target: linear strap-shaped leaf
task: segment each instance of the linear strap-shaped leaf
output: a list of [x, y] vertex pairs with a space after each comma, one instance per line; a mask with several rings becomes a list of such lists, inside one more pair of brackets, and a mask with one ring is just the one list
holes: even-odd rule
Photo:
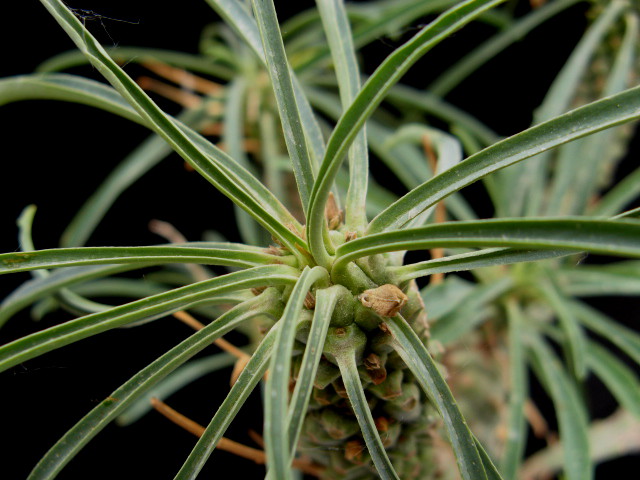
[[451, 312], [435, 321], [431, 328], [431, 335], [433, 339], [438, 341], [445, 345], [451, 344], [461, 338], [479, 324], [487, 320], [489, 316], [491, 305], [497, 298], [513, 287], [513, 279], [507, 275], [494, 281], [478, 285], [474, 287], [473, 291], [464, 297], [464, 301], [457, 305]]
[[252, 355], [224, 400], [178, 472], [174, 480], [191, 480], [196, 478], [227, 429], [248, 397], [265, 374], [272, 352], [279, 325], [270, 330]]
[[458, 408], [455, 400], [448, 386], [426, 348], [416, 334], [401, 316], [385, 319], [385, 323], [394, 337], [395, 349], [413, 374], [423, 390], [436, 407], [443, 419], [445, 428], [451, 442], [461, 475], [464, 480], [482, 480], [487, 478], [481, 457], [475, 445], [474, 438], [467, 425], [466, 421]]
[[24, 252], [0, 254], [0, 274], [12, 273], [47, 268], [88, 265], [133, 263], [138, 264], [189, 263], [243, 267], [243, 268], [276, 263], [294, 265], [296, 260], [289, 256], [278, 256], [267, 253], [234, 249], [214, 248], [201, 248], [184, 244], [178, 246], [165, 245], [161, 246], [129, 247], [88, 247], [52, 249]]
[[593, 372], [606, 386], [616, 398], [620, 404], [624, 408], [640, 419], [640, 380], [633, 370], [627, 366], [608, 350], [602, 347], [597, 343], [593, 341], [589, 341], [587, 347], [587, 360], [590, 368]]
[[554, 274], [562, 288], [562, 290], [565, 294], [575, 296], [605, 296], [640, 295], [640, 268], [626, 272], [607, 269], [605, 265], [582, 265], [572, 268], [562, 268], [554, 270]]
[[176, 289], [113, 308], [107, 311], [85, 316], [32, 334], [0, 347], [0, 372], [25, 361], [84, 338], [143, 319], [158, 318], [167, 314], [196, 305], [206, 303], [212, 294], [221, 293], [253, 287], [289, 284], [297, 281], [298, 271], [290, 267], [278, 265], [279, 266], [263, 266], [232, 273]]
[[578, 319], [587, 327], [608, 340], [619, 348], [624, 352], [638, 364], [640, 364], [640, 335], [636, 332], [624, 326], [595, 309], [581, 302], [574, 301], [569, 303], [569, 307], [574, 311]]
[[640, 257], [640, 222], [633, 220], [605, 220], [578, 218], [574, 217], [561, 219], [506, 219], [453, 222], [442, 224], [425, 226], [411, 229], [374, 234], [347, 242], [336, 249], [337, 259], [333, 267], [334, 271], [341, 269], [349, 262], [361, 257], [393, 251], [426, 249], [437, 247], [505, 247], [541, 249], [568, 249], [581, 250], [608, 255]]
[[580, 0], [556, 0], [536, 9], [485, 41], [459, 60], [450, 68], [437, 77], [435, 81], [430, 84], [427, 90], [440, 97], [445, 96], [481, 66], [496, 56], [511, 45], [525, 37], [528, 33], [547, 20]]
[[[209, 5], [222, 17], [226, 24], [234, 30], [247, 44], [261, 61], [266, 65], [266, 58], [261, 41], [259, 30], [255, 20], [243, 3], [236, 0], [206, 0]], [[307, 143], [314, 173], [317, 169], [319, 162], [324, 154], [324, 139], [317, 120], [300, 84], [294, 74], [292, 80], [296, 101], [305, 135], [307, 136]]]
[[[619, 129], [610, 129], [562, 147], [558, 153], [553, 178], [548, 192], [549, 198], [546, 207], [546, 216], [580, 214], [585, 211], [590, 199], [596, 194], [602, 183], [601, 177], [604, 172], [613, 167], [612, 162], [618, 155], [611, 152], [616, 151], [621, 147], [616, 145], [618, 141]], [[633, 15], [629, 15], [630, 22], [626, 22], [627, 26], [623, 38], [612, 65], [602, 92], [602, 96], [608, 96], [618, 93], [628, 87], [636, 66], [635, 62], [638, 36], [638, 19]]]
[[532, 364], [543, 385], [547, 390], [553, 402], [558, 420], [560, 439], [563, 445], [564, 461], [564, 470], [567, 480], [590, 480], [593, 474], [588, 437], [588, 428], [585, 408], [573, 383], [562, 367], [560, 362], [551, 349], [535, 334], [527, 335], [527, 342], [530, 348]]
[[505, 447], [501, 463], [503, 475], [508, 479], [516, 479], [525, 451], [527, 426], [524, 410], [525, 402], [528, 397], [528, 388], [527, 369], [523, 341], [523, 330], [526, 320], [517, 302], [510, 300], [506, 302], [508, 322], [508, 348], [509, 392]]
[[264, 433], [267, 461], [275, 479], [284, 480], [291, 478], [290, 463], [291, 459], [287, 420], [291, 359], [295, 333], [296, 320], [303, 306], [304, 300], [312, 285], [318, 282], [328, 283], [328, 273], [323, 267], [310, 268], [306, 267], [293, 289], [281, 318], [278, 322], [280, 326], [270, 364], [270, 374], [266, 384], [265, 393], [265, 410]]
[[[305, 242], [287, 228], [286, 223], [297, 224], [295, 220], [267, 190], [254, 177], [212, 144], [197, 134], [176, 123], [174, 119], [165, 114], [125, 72], [112, 60], [97, 41], [67, 7], [59, 0], [40, 0], [80, 49], [86, 54], [92, 63], [159, 135], [163, 137], [182, 158], [218, 189], [253, 216], [260, 223], [297, 254], [296, 244], [304, 248]], [[274, 216], [273, 210], [280, 212], [284, 217]], [[255, 197], [256, 192], [262, 192], [263, 196]]]
[[526, 250], [507, 248], [489, 248], [471, 252], [447, 256], [442, 258], [394, 267], [388, 267], [397, 280], [397, 284], [408, 280], [438, 273], [446, 273], [500, 265], [506, 265], [515, 263], [536, 261], [568, 255], [575, 252], [567, 250]]
[[116, 419], [117, 426], [126, 426], [134, 423], [148, 413], [153, 410], [150, 400], [155, 397], [162, 401], [189, 384], [208, 374], [234, 365], [237, 360], [233, 355], [224, 352], [193, 360], [188, 362], [177, 369], [149, 390], [142, 396], [130, 404], [128, 408], [120, 415]]
[[313, 319], [301, 365], [289, 406], [288, 417], [288, 432], [291, 455], [295, 455], [295, 450], [298, 444], [298, 440], [303, 424], [315, 378], [333, 311], [340, 295], [348, 294], [343, 286], [335, 285], [326, 289], [317, 290]]
[[[40, 74], [0, 80], [0, 105], [13, 101], [32, 99], [48, 99], [69, 101], [97, 107], [131, 120], [153, 129], [114, 89], [96, 81], [65, 74]], [[267, 211], [268, 215], [285, 225], [289, 223], [296, 225], [296, 221], [281, 203], [249, 172], [239, 166], [237, 162], [185, 125], [175, 122], [184, 135], [200, 149], [209, 159], [203, 163], [205, 170], [211, 161], [230, 180], [224, 184], [228, 186], [234, 183], [250, 194], [245, 198]], [[136, 175], [140, 175], [138, 159], [131, 158], [108, 177], [107, 182], [90, 200], [74, 222], [105, 210], [116, 195], [134, 179]], [[153, 141], [131, 156], [154, 154], [164, 149]], [[87, 236], [86, 226], [80, 233], [78, 224], [68, 227], [74, 230], [73, 241], [78, 242], [77, 235]], [[283, 234], [295, 243], [304, 244], [300, 239], [296, 240], [292, 232], [282, 230]], [[206, 178], [221, 189], [224, 185], [216, 183], [215, 176]], [[198, 112], [187, 112], [185, 120], [191, 121], [190, 117]], [[147, 158], [139, 162], [149, 163], [154, 160]]]
[[96, 81], [69, 74], [30, 74], [0, 79], [0, 106], [18, 101], [40, 99], [68, 101], [93, 106], [146, 126], [147, 122], [112, 88]]
[[4, 324], [12, 315], [36, 301], [48, 295], [53, 294], [60, 289], [81, 282], [139, 268], [139, 266], [133, 265], [109, 265], [107, 266], [83, 267], [70, 267], [66, 269], [55, 272], [45, 278], [34, 278], [22, 284], [2, 301], [0, 305], [0, 326]]
[[[62, 234], [60, 240], [60, 247], [75, 247], [84, 245], [96, 227], [121, 193], [125, 190], [171, 153], [172, 149], [162, 138], [154, 134], [145, 140], [123, 159], [105, 178], [77, 212]], [[177, 120], [184, 123], [186, 127], [196, 127], [206, 115], [205, 107], [192, 110], [186, 110], [177, 116]]]
[[575, 316], [572, 310], [568, 307], [566, 298], [558, 291], [559, 287], [553, 280], [549, 272], [546, 278], [542, 277], [537, 279], [536, 284], [537, 289], [541, 293], [555, 313], [565, 337], [564, 347], [567, 359], [576, 378], [583, 380], [587, 374], [586, 355], [586, 339], [584, 331]]
[[640, 194], [640, 167], [636, 169], [615, 185], [606, 193], [602, 197], [598, 203], [596, 203], [593, 209], [587, 211], [589, 215], [598, 216], [609, 217], [621, 212], [624, 207], [637, 198]]
[[[140, 47], [123, 47], [119, 46], [105, 48], [110, 57], [119, 63], [123, 64], [153, 62], [160, 62], [191, 71], [205, 74], [227, 80], [234, 76], [234, 72], [226, 66], [216, 63], [209, 57], [170, 50]], [[88, 60], [86, 56], [76, 50], [71, 50], [54, 56], [40, 64], [35, 70], [40, 73], [48, 73], [60, 71], [87, 64]]]
[[244, 321], [262, 313], [275, 313], [268, 308], [276, 303], [278, 293], [269, 288], [260, 296], [230, 310], [213, 322], [183, 341], [136, 374], [110, 395], [72, 427], [41, 459], [30, 474], [29, 480], [52, 480], [72, 458], [97, 434], [134, 402], [194, 355], [208, 346], [215, 340]]
[[352, 104], [344, 113], [338, 122], [328, 142], [326, 152], [312, 192], [307, 229], [307, 237], [312, 255], [320, 265], [327, 266], [331, 263], [325, 247], [323, 237], [324, 223], [324, 209], [329, 191], [348, 149], [352, 144], [361, 128], [384, 98], [393, 85], [397, 83], [403, 74], [428, 51], [449, 35], [464, 26], [483, 12], [501, 3], [504, 0], [468, 0], [449, 9], [428, 25], [386, 59], [369, 78]]
[[388, 456], [377, 428], [367, 401], [358, 372], [353, 349], [347, 349], [341, 354], [336, 356], [338, 364], [348, 397], [361, 429], [367, 448], [372, 459], [377, 473], [382, 480], [399, 480], [400, 478], [396, 472]]
[[296, 101], [290, 70], [281, 35], [275, 8], [272, 0], [252, 0], [253, 7], [261, 38], [267, 65], [283, 129], [284, 137], [292, 164], [304, 212], [307, 212], [309, 197], [314, 181], [314, 173], [307, 147], [306, 138], [303, 131], [302, 124]]
[[[534, 124], [547, 121], [567, 111], [570, 107], [579, 83], [587, 68], [594, 52], [601, 43], [607, 30], [625, 7], [625, 3], [616, 0], [609, 3], [585, 34], [576, 47], [549, 89], [541, 106], [535, 111]], [[543, 197], [546, 180], [546, 171], [550, 158], [547, 153], [543, 153], [534, 160], [502, 173], [504, 180], [503, 187], [507, 193], [505, 197], [508, 202], [506, 211], [512, 216], [520, 215], [524, 206], [526, 214], [530, 216], [538, 214]]]
[[[326, 38], [329, 45], [339, 87], [341, 101], [343, 108], [347, 108], [354, 100], [360, 89], [360, 75], [354, 47], [351, 29], [343, 0], [316, 0]], [[354, 141], [349, 151], [349, 188], [347, 194], [345, 224], [350, 231], [362, 232], [366, 226], [366, 204], [368, 175], [363, 173], [369, 171], [368, 163], [368, 152], [366, 132], [364, 126]]]
[[570, 141], [604, 129], [640, 118], [640, 87], [636, 87], [607, 98], [594, 102], [524, 131], [489, 147], [474, 155], [452, 168], [417, 187], [382, 212], [369, 224], [368, 232], [375, 233], [400, 227], [417, 215], [447, 196], [480, 178], [498, 170]]

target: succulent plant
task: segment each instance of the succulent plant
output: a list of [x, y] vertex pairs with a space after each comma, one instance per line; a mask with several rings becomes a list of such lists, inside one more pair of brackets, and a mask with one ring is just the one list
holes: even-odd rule
[[[207, 0], [223, 21], [203, 32], [200, 56], [141, 48], [104, 48], [85, 26], [92, 12], [71, 9], [59, 0], [40, 0], [80, 50], [54, 57], [35, 74], [0, 79], [0, 105], [28, 99], [62, 100], [97, 107], [148, 128], [155, 134], [129, 155], [91, 196], [62, 235], [59, 248], [36, 250], [30, 234], [36, 208], [26, 207], [19, 220], [21, 252], [0, 254], [0, 273], [32, 272], [33, 276], [5, 299], [0, 308], [1, 324], [30, 304], [36, 318], [61, 308], [75, 317], [0, 346], [0, 369], [8, 370], [54, 350], [115, 328], [140, 327], [171, 315], [197, 330], [126, 381], [78, 421], [35, 465], [29, 479], [54, 478], [108, 423], [130, 424], [154, 408], [199, 438], [175, 478], [195, 478], [218, 447], [267, 465], [267, 478], [278, 480], [305, 474], [325, 479], [491, 479], [540, 478], [561, 470], [568, 480], [592, 479], [594, 462], [640, 449], [639, 439], [627, 440], [640, 423], [640, 383], [633, 369], [640, 361], [640, 335], [585, 303], [581, 297], [639, 294], [640, 263], [640, 241], [638, 169], [616, 183], [613, 175], [628, 149], [632, 122], [640, 117], [640, 88], [637, 83], [638, 8], [632, 1], [584, 2], [573, 0], [538, 2], [523, 15], [518, 3], [501, 0], [384, 0], [346, 4], [339, 0], [317, 0], [317, 7], [279, 24], [273, 1]], [[579, 3], [588, 7], [590, 24], [535, 113], [532, 127], [505, 139], [444, 98], [479, 67], [546, 20]], [[172, 150], [231, 202], [242, 242], [227, 242], [221, 221], [204, 241], [187, 241], [172, 225], [156, 221], [150, 228], [169, 242], [151, 246], [111, 247], [84, 246], [117, 197]], [[470, 23], [499, 28], [422, 90], [398, 83], [417, 61]], [[202, 427], [162, 401], [199, 376], [232, 366], [231, 388], [207, 425]], [[223, 435], [261, 382], [264, 408], [263, 450], [236, 443]], [[527, 420], [536, 434], [551, 437], [529, 393], [528, 368], [549, 395], [557, 417], [559, 440], [526, 460]], [[620, 413], [592, 425], [581, 386], [591, 374], [600, 379], [620, 403]], [[400, 45], [369, 75], [362, 75], [357, 50], [383, 35], [395, 36]], [[458, 191], [481, 180], [494, 211], [493, 218], [479, 219], [473, 197]], [[86, 62], [110, 84], [59, 71]], [[152, 98], [166, 98], [185, 108], [176, 117], [165, 113]], [[122, 65], [137, 62], [156, 76], [132, 79]], [[236, 329], [249, 339], [241, 349], [221, 338]], [[601, 264], [584, 262], [585, 253], [624, 259]], [[384, 185], [391, 171], [406, 193], [399, 195]], [[383, 175], [370, 175], [369, 157], [384, 164]], [[103, 296], [134, 299], [115, 306], [97, 301]], [[406, 27], [425, 17], [428, 21], [406, 38]], [[214, 343], [227, 353], [199, 356]], [[601, 338], [628, 356], [634, 364], [625, 363]], [[627, 444], [614, 452], [615, 441]]]

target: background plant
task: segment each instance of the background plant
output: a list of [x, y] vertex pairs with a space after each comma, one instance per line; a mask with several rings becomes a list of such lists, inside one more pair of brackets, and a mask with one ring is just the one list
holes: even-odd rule
[[[542, 296], [546, 295], [546, 302], [554, 306], [560, 305], [564, 305], [563, 301], [559, 301], [553, 297], [554, 293], [554, 288], [541, 288], [542, 292], [537, 292], [531, 293], [528, 285], [517, 285], [520, 287], [527, 287], [524, 291], [520, 291], [516, 290], [510, 293], [515, 293], [510, 300], [500, 299], [501, 303], [499, 304], [501, 308], [506, 308], [507, 311], [511, 313], [512, 317], [517, 318], [519, 314], [518, 313], [518, 308], [522, 305], [526, 306], [527, 308], [531, 308], [534, 312], [538, 311], [539, 313], [539, 308], [537, 308], [539, 304], [537, 296], [543, 295]], [[581, 358], [580, 349], [580, 336], [579, 329], [576, 329], [574, 324], [572, 322], [571, 314], [560, 312], [561, 314], [560, 316], [561, 320], [560, 324], [564, 329], [564, 335], [566, 335], [569, 340], [567, 345], [568, 357], [574, 360], [575, 373], [579, 376], [581, 371], [585, 366], [580, 367]], [[483, 280], [482, 276], [485, 275], [484, 281], [494, 286], [494, 290], [492, 294], [487, 296], [489, 297], [482, 300], [483, 301], [493, 301], [492, 296], [500, 295], [499, 288], [495, 287], [496, 283], [500, 286], [500, 282], [495, 282], [495, 278], [491, 277], [497, 275], [500, 277], [504, 276], [502, 273], [498, 272], [491, 273], [490, 271], [486, 273], [479, 273], [480, 280]], [[539, 278], [546, 279], [550, 277], [549, 281], [553, 283], [554, 279], [555, 273], [550, 273], [543, 269], [542, 273], [538, 272], [538, 268], [534, 266], [532, 270], [526, 270], [518, 272], [516, 270], [517, 275], [521, 275], [525, 278], [529, 280], [529, 284], [533, 274], [534, 275], [539, 275]], [[424, 131], [417, 129], [413, 126], [413, 130], [410, 128], [401, 129], [404, 136], [404, 141], [413, 141], [416, 137], [419, 139], [421, 135], [424, 135]], [[502, 206], [499, 198], [495, 198], [495, 193], [496, 191], [500, 192], [505, 190], [505, 187], [499, 188], [501, 187], [495, 188], [495, 186], [493, 191], [494, 195], [494, 199], [497, 199], [496, 204], [498, 208], [510, 208], [514, 205], [517, 205], [517, 202], [510, 200], [514, 197], [508, 195], [509, 201], [505, 203], [503, 199]], [[575, 478], [579, 478], [583, 475], [584, 469], [585, 461], [579, 461], [574, 464], [573, 475], [579, 475]], [[567, 431], [575, 431], [576, 425], [580, 428], [581, 419], [575, 415], [573, 419], [569, 418], [570, 429]], [[613, 277], [619, 279], [619, 285], [624, 285], [633, 290], [633, 287], [628, 287], [629, 285], [633, 285], [628, 278]], [[323, 104], [326, 109], [330, 108], [329, 105], [331, 105], [330, 98], [325, 96]], [[637, 237], [629, 237], [631, 243], [629, 248], [632, 249], [627, 251], [631, 253], [634, 245], [634, 241], [637, 240]], [[508, 189], [510, 184], [509, 178], [505, 176], [506, 180], [501, 178], [498, 182], [503, 181]], [[410, 275], [410, 272], [406, 269], [404, 270], [398, 270], [399, 274], [405, 276]], [[469, 321], [477, 321], [486, 320], [486, 317], [484, 317], [479, 319], [475, 318], [465, 318]], [[609, 9], [609, 13], [602, 15], [605, 19], [607, 14], [610, 18], [614, 16], [611, 12], [614, 9], [610, 7]], [[452, 287], [453, 291], [459, 293], [464, 290], [464, 287], [456, 288], [458, 287]], [[469, 139], [466, 143], [466, 146], [468, 149], [473, 148], [473, 143]], [[402, 136], [400, 136], [401, 140], [394, 139], [385, 144], [385, 146], [393, 145], [392, 141], [398, 142], [402, 140]], [[459, 213], [461, 208], [460, 205], [462, 201], [458, 199], [457, 207], [453, 206], [452, 208], [457, 208]], [[458, 313], [454, 318], [459, 318], [461, 322], [466, 319]], [[552, 336], [554, 335], [558, 336], [558, 332], [552, 330], [547, 333]], [[538, 368], [543, 371], [542, 376], [545, 376], [545, 368], [552, 368], [548, 367], [542, 366]], [[579, 278], [584, 278], [585, 273], [581, 272], [578, 277], [574, 276], [574, 278]], [[465, 129], [459, 132], [462, 138], [464, 138]], [[25, 216], [25, 221], [23, 221], [23, 227], [26, 227], [28, 223]], [[626, 264], [622, 266], [629, 269], [633, 264]], [[514, 302], [514, 298], [517, 300], [523, 299], [524, 303]], [[583, 287], [582, 292], [589, 291], [589, 287]], [[540, 346], [535, 342], [536, 348], [544, 349], [544, 346]], [[323, 80], [322, 77], [318, 76], [318, 80], [321, 84]], [[543, 310], [541, 318], [545, 319], [543, 318], [547, 315]], [[633, 188], [626, 188], [627, 196], [629, 190], [633, 191]], [[441, 142], [446, 146], [446, 142], [445, 141], [447, 137], [442, 137], [445, 139]], [[549, 371], [553, 372], [553, 370], [546, 369], [546, 374], [549, 375]], [[578, 207], [577, 211], [569, 212], [572, 213], [577, 213], [581, 210]], [[312, 94], [318, 95], [322, 93], [317, 91]], [[435, 133], [431, 130], [431, 135], [438, 135], [437, 132]], [[517, 214], [518, 210], [514, 212], [510, 212], [511, 215]], [[529, 176], [521, 176], [521, 178], [530, 178], [530, 174]], [[631, 20], [627, 20], [628, 24], [632, 24]], [[535, 286], [540, 282], [533, 282]], [[603, 283], [600, 281], [596, 282], [601, 285]], [[442, 156], [442, 155], [438, 149], [438, 154]], [[602, 272], [601, 271], [599, 274], [601, 279]], [[581, 439], [580, 434], [576, 438]], [[380, 135], [376, 137], [380, 140]], [[601, 140], [599, 143], [600, 144], [604, 143]], [[497, 289], [499, 293], [495, 294]], [[446, 325], [446, 323], [442, 323], [441, 325]], [[633, 31], [630, 27], [629, 31]], [[417, 165], [425, 165], [423, 163]], [[413, 178], [420, 178], [419, 176], [415, 177]], [[586, 270], [587, 274], [590, 270]], [[629, 404], [633, 405], [633, 401]], [[577, 453], [581, 453], [578, 449]], [[427, 247], [427, 244], [422, 245]], [[540, 324], [545, 326], [545, 323]], [[593, 285], [591, 288], [593, 292]], [[68, 304], [68, 297], [66, 300]], [[563, 307], [556, 307], [561, 309]], [[405, 145], [403, 148], [407, 148]], [[401, 172], [404, 169], [400, 169]], [[516, 193], [521, 190], [517, 190]], [[535, 196], [531, 197], [535, 199]], [[620, 251], [616, 252], [620, 254]], [[449, 282], [450, 285], [453, 282]], [[542, 282], [541, 285], [545, 285]], [[628, 390], [632, 392], [634, 390]], [[571, 397], [571, 394], [567, 396]], [[628, 394], [626, 398], [629, 398]], [[324, 79], [325, 82], [328, 81]], [[495, 252], [490, 252], [493, 254]], [[507, 275], [508, 277], [512, 275]], [[626, 16], [629, 18], [629, 15]], [[491, 186], [488, 187], [491, 189]], [[584, 361], [584, 358], [581, 360]], [[216, 45], [214, 42], [214, 46]], [[332, 80], [328, 80], [330, 82]], [[470, 132], [466, 132], [467, 134]], [[438, 325], [436, 322], [436, 326]], [[443, 335], [442, 333], [439, 335]]]

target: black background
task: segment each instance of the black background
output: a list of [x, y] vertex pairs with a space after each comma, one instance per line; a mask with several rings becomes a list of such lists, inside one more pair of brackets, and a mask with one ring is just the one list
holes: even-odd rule
[[[15, 251], [18, 247], [15, 220], [27, 204], [38, 205], [33, 237], [37, 248], [55, 247], [64, 226], [110, 170], [148, 134], [143, 128], [112, 115], [81, 106], [54, 102], [24, 102], [0, 108], [3, 155], [0, 191], [0, 252]], [[112, 331], [53, 352], [2, 374], [0, 430], [3, 434], [1, 478], [24, 478], [41, 455], [76, 421], [133, 374], [188, 335], [191, 331], [169, 318], [137, 329]], [[528, 127], [535, 107], [585, 26], [582, 7], [576, 7], [544, 26], [454, 91], [449, 99], [471, 112], [505, 136]], [[145, 245], [161, 241], [147, 230], [149, 220], [156, 218], [171, 222], [189, 238], [197, 241], [205, 230], [219, 228], [232, 240], [239, 239], [231, 224], [230, 202], [195, 174], [189, 173], [174, 155], [155, 168], [120, 198], [90, 241], [90, 245]], [[99, 435], [61, 472], [60, 479], [101, 478], [172, 478], [196, 439], [153, 413], [126, 430], [110, 425]], [[108, 18], [85, 20], [104, 45], [136, 45], [196, 52], [201, 29], [217, 17], [204, 1], [172, 2], [87, 0], [68, 2], [74, 8], [89, 10]], [[0, 37], [2, 48], [1, 76], [28, 73], [48, 57], [74, 46], [37, 0], [25, 0], [5, 5], [0, 22]], [[169, 404], [202, 423], [206, 423], [228, 390], [228, 375], [209, 376], [172, 397]], [[488, 28], [474, 25], [439, 47], [409, 73], [406, 81], [420, 87], [477, 42], [477, 37], [491, 33]], [[262, 468], [223, 452], [215, 452], [200, 478], [217, 478], [225, 471], [261, 479]], [[0, 332], [0, 344], [69, 318], [61, 312], [34, 324], [25, 313], [11, 320]], [[251, 445], [246, 429], [261, 430], [260, 399], [252, 398], [226, 436]], [[365, 69], [370, 72], [394, 47], [394, 42], [382, 38], [366, 49]], [[619, 299], [597, 303], [624, 320], [637, 316], [637, 302]], [[614, 403], [594, 382], [593, 411], [600, 417], [612, 412]], [[598, 467], [598, 478], [632, 467], [632, 458]], [[0, 277], [0, 298], [29, 276], [25, 274]], [[479, 189], [469, 191], [485, 216], [492, 214]], [[275, 1], [281, 18], [293, 13], [293, 2]], [[91, 67], [73, 69], [74, 73], [100, 78]], [[308, 7], [312, 2], [295, 2], [295, 11]], [[127, 67], [134, 76], [144, 73], [136, 66]], [[620, 172], [628, 171], [634, 162], [627, 160]], [[162, 103], [172, 114], [176, 107]]]

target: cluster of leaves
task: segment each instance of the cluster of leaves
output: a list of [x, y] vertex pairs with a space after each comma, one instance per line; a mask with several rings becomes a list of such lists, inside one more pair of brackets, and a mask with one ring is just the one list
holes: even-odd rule
[[[197, 376], [230, 363], [228, 356], [184, 364], [218, 337], [260, 315], [277, 320], [252, 355], [177, 476], [191, 479], [198, 473], [248, 396], [269, 369], [265, 400], [265, 450], [272, 478], [288, 478], [320, 356], [343, 285], [353, 294], [384, 282], [410, 288], [416, 278], [470, 270], [475, 282], [452, 275], [421, 290], [432, 322], [430, 352], [401, 315], [380, 319], [394, 338], [394, 347], [443, 419], [463, 479], [512, 478], [536, 469], [563, 469], [568, 479], [583, 480], [592, 476], [592, 463], [613, 455], [590, 438], [588, 413], [578, 385], [592, 372], [611, 390], [626, 413], [640, 417], [640, 385], [634, 372], [586, 331], [594, 332], [640, 364], [640, 337], [578, 299], [583, 296], [638, 294], [639, 262], [629, 259], [601, 266], [580, 264], [580, 252], [627, 257], [640, 257], [638, 208], [621, 213], [640, 193], [638, 169], [612, 188], [610, 177], [624, 150], [628, 132], [619, 126], [640, 118], [640, 88], [627, 88], [637, 69], [638, 13], [630, 2], [617, 0], [593, 7], [594, 20], [553, 84], [530, 129], [505, 139], [442, 98], [464, 79], [522, 35], [579, 0], [554, 0], [518, 19], [506, 10], [493, 10], [502, 0], [433, 1], [401, 0], [344, 5], [338, 0], [318, 0], [318, 10], [301, 13], [279, 28], [272, 1], [253, 0], [252, 11], [236, 0], [207, 1], [225, 21], [203, 36], [203, 56], [124, 48], [105, 51], [75, 13], [58, 0], [41, 0], [82, 52], [62, 55], [41, 66], [44, 73], [0, 80], [0, 103], [41, 98], [78, 102], [106, 110], [147, 127], [156, 134], [131, 154], [84, 206], [63, 235], [60, 249], [35, 251], [30, 234], [34, 211], [28, 208], [20, 219], [22, 252], [0, 255], [0, 273], [33, 271], [35, 276], [2, 302], [0, 322], [35, 302], [40, 314], [58, 305], [85, 315], [0, 347], [0, 366], [4, 370], [50, 351], [110, 329], [147, 322], [187, 308], [213, 321], [138, 373], [83, 418], [40, 460], [31, 478], [52, 478], [111, 420], [132, 421], [146, 411], [149, 395], [164, 397]], [[117, 196], [172, 150], [234, 203], [244, 244], [213, 241], [142, 247], [82, 247]], [[160, 62], [215, 77], [225, 85], [212, 84], [177, 119], [165, 114], [121, 68], [118, 62]], [[440, 76], [426, 92], [397, 83], [416, 61], [447, 37], [474, 20], [498, 26], [500, 31]], [[552, 449], [522, 466], [526, 442], [527, 370], [530, 366], [554, 403], [564, 456], [556, 465]], [[335, 356], [373, 462], [381, 478], [398, 478], [368, 409], [358, 376], [354, 350]], [[426, 14], [435, 17], [386, 59], [368, 78], [361, 79], [354, 51], [383, 34], [394, 32]], [[432, 356], [443, 346], [442, 363], [454, 373], [470, 362], [458, 346], [471, 346], [472, 361], [480, 358], [488, 340], [476, 329], [483, 324], [494, 336], [488, 368], [494, 374], [506, 370], [507, 384], [490, 377], [484, 392], [482, 372], [456, 373], [448, 380], [481, 443], [472, 434]], [[291, 402], [287, 402], [296, 322], [312, 286], [315, 293], [314, 320]], [[202, 267], [187, 267], [178, 276], [159, 271], [155, 282], [136, 282], [111, 275], [152, 266], [183, 263], [229, 267], [233, 272], [215, 277]], [[459, 189], [482, 179], [495, 209], [495, 219], [480, 220]], [[369, 150], [393, 172], [409, 192], [399, 198], [368, 176]], [[54, 71], [88, 60], [112, 85]], [[405, 251], [446, 248], [446, 256], [403, 265]], [[496, 395], [498, 408], [482, 418], [472, 402], [479, 392]], [[223, 125], [224, 151], [198, 134], [214, 121]], [[141, 298], [115, 308], [87, 299], [107, 293]], [[435, 212], [441, 201], [454, 221], [436, 223]], [[340, 200], [346, 216], [327, 214], [332, 197]], [[622, 433], [618, 418], [607, 431], [611, 438]], [[427, 118], [448, 126], [449, 134], [426, 124]], [[260, 149], [247, 154], [249, 138], [259, 138]], [[221, 118], [212, 117], [212, 105], [225, 104]], [[507, 433], [500, 439], [495, 426], [501, 424]], [[272, 237], [280, 247], [264, 250]], [[422, 144], [436, 167], [425, 161]], [[295, 178], [296, 194], [291, 193], [290, 177]], [[256, 297], [250, 289], [267, 287]]]

